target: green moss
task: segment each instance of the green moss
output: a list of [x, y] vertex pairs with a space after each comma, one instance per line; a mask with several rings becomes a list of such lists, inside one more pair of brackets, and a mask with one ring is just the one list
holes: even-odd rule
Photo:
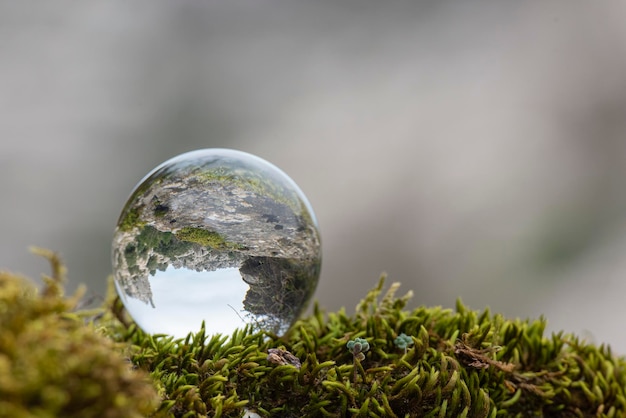
[[226, 241], [224, 237], [216, 232], [200, 228], [190, 227], [184, 227], [176, 232], [175, 235], [179, 240], [189, 242], [196, 243], [205, 247], [208, 247], [216, 249], [237, 248], [239, 245]]
[[[166, 335], [146, 335], [128, 318], [119, 299], [109, 298], [106, 311], [76, 312], [79, 295], [64, 299], [59, 282], [63, 270], [57, 258], [51, 257], [54, 272], [40, 296], [22, 280], [7, 274], [0, 274], [0, 404], [0, 416], [24, 417], [39, 416], [72, 416], [239, 417], [248, 409], [262, 416], [300, 417], [335, 416], [407, 417], [626, 417], [626, 359], [613, 355], [609, 346], [588, 344], [569, 334], [545, 335], [545, 320], [508, 319], [496, 314], [471, 310], [458, 301], [455, 311], [438, 307], [406, 308], [411, 295], [395, 296], [399, 284], [392, 284], [383, 295], [384, 280], [367, 294], [351, 316], [343, 310], [325, 314], [316, 306], [311, 316], [299, 320], [283, 338], [248, 328], [235, 331], [231, 336], [208, 335], [202, 330], [177, 341]], [[155, 391], [146, 381], [144, 372], [150, 375], [161, 400], [153, 410]], [[132, 368], [123, 359], [129, 358]]]
[[[446, 417], [546, 416], [553, 417], [617, 417], [626, 415], [626, 360], [613, 355], [608, 347], [586, 344], [573, 335], [544, 335], [545, 321], [510, 320], [486, 311], [480, 312], [469, 310], [459, 301], [456, 312], [438, 307], [405, 310], [410, 294], [396, 299], [397, 284], [393, 284], [379, 302], [384, 283], [382, 279], [359, 305], [353, 316], [342, 311], [325, 315], [316, 307], [312, 316], [299, 320], [284, 338], [246, 328], [227, 336], [206, 336], [203, 331], [178, 341], [166, 336], [147, 336], [124, 318], [120, 304], [115, 310], [127, 325], [116, 328], [117, 338], [137, 348], [131, 359], [136, 366], [151, 373], [164, 396], [158, 413], [168, 416], [240, 416], [245, 408], [264, 416], [299, 416]], [[348, 342], [367, 340], [370, 349], [358, 361], [346, 346]], [[404, 349], [397, 347], [396, 338], [403, 334], [412, 338]]]
[[0, 272], [0, 417], [120, 417], [143, 417], [152, 413], [157, 405], [157, 394], [144, 372], [132, 370], [123, 354], [126, 350], [102, 334], [92, 322], [97, 311], [79, 313], [75, 311], [81, 292], [69, 298], [63, 297], [60, 284], [64, 271], [57, 257], [48, 251], [36, 250], [51, 261], [53, 268], [53, 276], [44, 278], [46, 283], [41, 293], [31, 284], [24, 279], [6, 272]]

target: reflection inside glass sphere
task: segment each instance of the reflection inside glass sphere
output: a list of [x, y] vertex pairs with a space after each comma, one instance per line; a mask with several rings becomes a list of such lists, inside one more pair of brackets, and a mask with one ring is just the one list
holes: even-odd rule
[[203, 320], [208, 333], [228, 333], [247, 324], [278, 334], [283, 334], [304, 310], [314, 292], [320, 272], [321, 256], [319, 233], [313, 212], [303, 193], [286, 174], [260, 158], [233, 150], [210, 149], [184, 154], [166, 162], [154, 170], [135, 188], [121, 214], [113, 239], [113, 263], [116, 287], [126, 308], [140, 327], [149, 333], [164, 333], [180, 337], [198, 330]]

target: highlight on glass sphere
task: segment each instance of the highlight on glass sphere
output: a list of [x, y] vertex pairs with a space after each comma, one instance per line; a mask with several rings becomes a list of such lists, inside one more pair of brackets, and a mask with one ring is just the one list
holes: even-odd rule
[[225, 149], [206, 149], [186, 153], [173, 158], [156, 167], [135, 187], [121, 213], [114, 234], [112, 249], [114, 280], [117, 292], [130, 315], [143, 330], [152, 334], [169, 334], [179, 339], [199, 330], [204, 320], [207, 334], [228, 334], [249, 324], [258, 329], [281, 335], [296, 321], [308, 304], [317, 286], [321, 263], [321, 248], [317, 221], [308, 200], [296, 184], [284, 172], [265, 160], [244, 152]]

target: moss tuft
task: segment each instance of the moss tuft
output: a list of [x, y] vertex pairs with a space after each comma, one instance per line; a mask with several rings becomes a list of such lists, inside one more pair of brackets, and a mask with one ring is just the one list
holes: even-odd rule
[[44, 277], [45, 285], [41, 292], [25, 279], [6, 272], [0, 272], [0, 417], [104, 417], [119, 418], [148, 416], [158, 404], [155, 390], [144, 372], [134, 371], [122, 354], [120, 347], [97, 331], [89, 319], [94, 313], [75, 311], [82, 292], [68, 298], [63, 297], [61, 283], [64, 271], [59, 259], [55, 254], [44, 250], [34, 250], [49, 259], [53, 268], [53, 275]]

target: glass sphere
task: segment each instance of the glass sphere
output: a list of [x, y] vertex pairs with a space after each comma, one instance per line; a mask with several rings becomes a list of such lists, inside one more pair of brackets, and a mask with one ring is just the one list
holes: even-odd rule
[[300, 189], [285, 173], [265, 160], [247, 153], [225, 149], [205, 149], [182, 154], [159, 165], [136, 186], [122, 211], [115, 230], [112, 248], [112, 259], [116, 289], [129, 314], [142, 329], [150, 334], [161, 333], [181, 337], [199, 330], [203, 320], [208, 334], [219, 333], [228, 334], [250, 323], [255, 328], [280, 335], [285, 333], [305, 309], [317, 286], [321, 263], [320, 238], [316, 219], [310, 204]]

